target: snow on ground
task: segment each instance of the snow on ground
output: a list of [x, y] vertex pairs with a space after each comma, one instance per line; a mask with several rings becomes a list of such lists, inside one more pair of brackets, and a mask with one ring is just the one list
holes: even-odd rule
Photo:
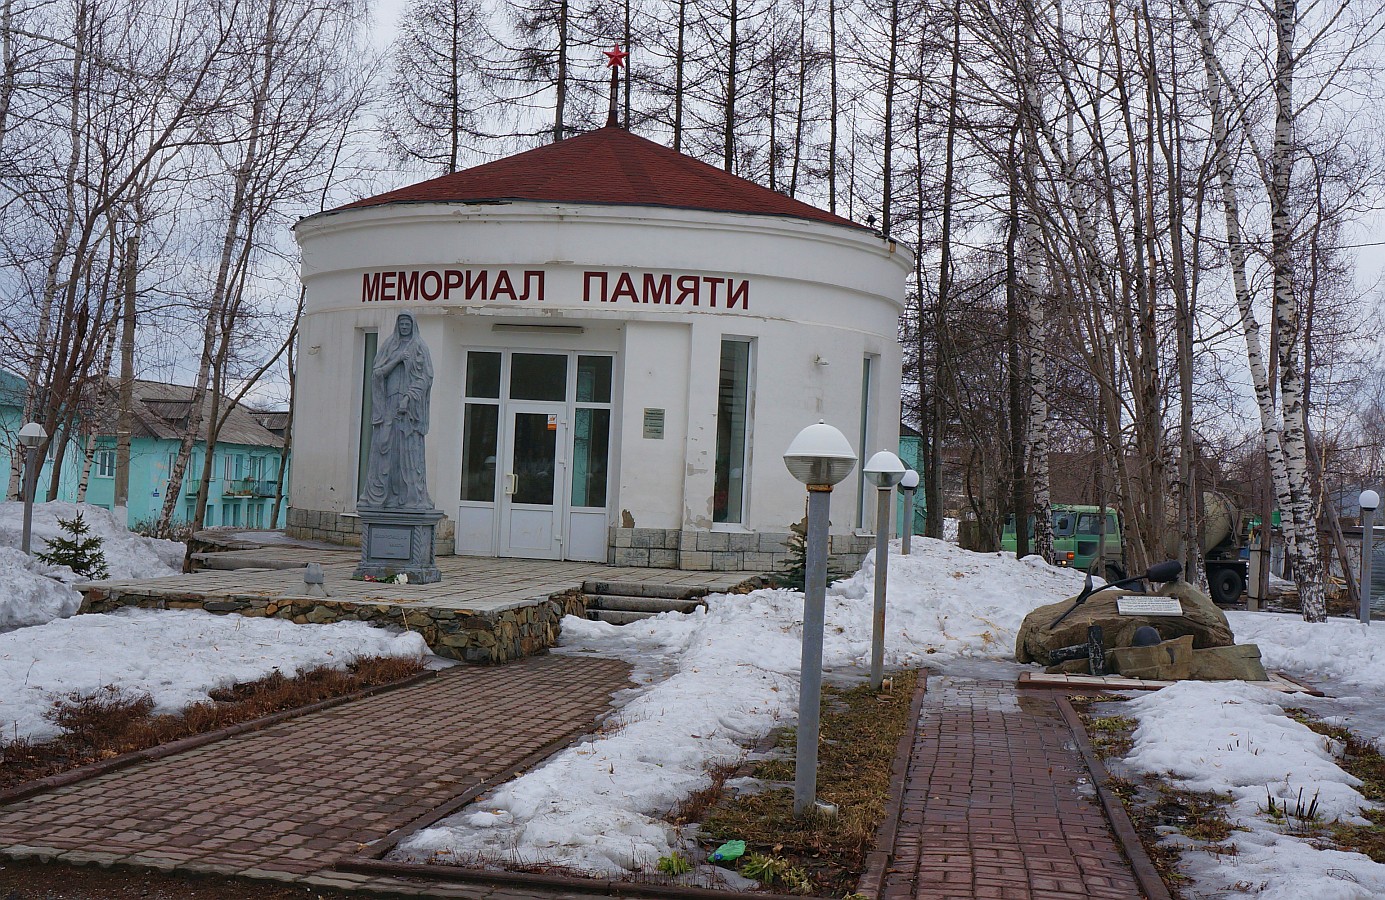
[[417, 633], [398, 634], [362, 623], [344, 622], [327, 625], [298, 625], [284, 620], [214, 615], [197, 610], [165, 611], [127, 609], [111, 614], [83, 615], [0, 634], [0, 742], [18, 737], [42, 740], [58, 735], [58, 729], [42, 717], [54, 699], [72, 692], [91, 693], [111, 684], [127, 693], [147, 692], [155, 702], [157, 712], [174, 712], [189, 704], [207, 699], [211, 690], [261, 678], [277, 669], [287, 676], [322, 665], [342, 668], [363, 655], [422, 657], [428, 650]]
[[81, 595], [62, 580], [73, 576], [70, 569], [48, 566], [14, 548], [0, 546], [0, 633], [21, 627], [41, 624], [56, 618], [74, 615], [80, 605]]
[[1354, 619], [1332, 618], [1322, 623], [1308, 623], [1298, 614], [1232, 611], [1226, 614], [1239, 643], [1257, 643], [1261, 649], [1266, 668], [1328, 680], [1338, 687], [1346, 687], [1379, 695], [1385, 688], [1385, 628], [1380, 624], [1364, 626]]
[[[1140, 722], [1124, 764], [1138, 772], [1164, 775], [1183, 788], [1227, 794], [1231, 799], [1227, 815], [1238, 830], [1225, 841], [1236, 848], [1235, 854], [1184, 853], [1180, 867], [1194, 879], [1187, 891], [1189, 897], [1222, 897], [1227, 891], [1268, 900], [1297, 900], [1304, 896], [1361, 900], [1385, 895], [1385, 867], [1360, 854], [1315, 848], [1308, 838], [1285, 834], [1286, 824], [1268, 816], [1268, 796], [1293, 811], [1316, 800], [1322, 820], [1366, 824], [1360, 813], [1371, 806], [1355, 788], [1361, 783], [1336, 765], [1334, 743], [1283, 714], [1285, 706], [1302, 705], [1301, 699], [1238, 682], [1184, 682], [1131, 700], [1121, 711]], [[1171, 837], [1175, 843], [1191, 844], [1185, 838]]]
[[[677, 837], [660, 817], [685, 797], [709, 784], [707, 768], [737, 762], [754, 739], [795, 718], [802, 632], [802, 594], [768, 588], [745, 595], [709, 596], [706, 613], [668, 614], [619, 627], [572, 617], [563, 620], [564, 650], [619, 656], [635, 664], [637, 680], [649, 686], [624, 705], [602, 733], [496, 790], [462, 812], [405, 840], [396, 857], [439, 862], [542, 862], [608, 875], [649, 868], [678, 845]], [[1081, 574], [1048, 566], [1036, 558], [1017, 561], [1010, 555], [972, 553], [942, 541], [918, 538], [909, 557], [899, 556], [897, 541], [890, 556], [886, 664], [906, 665], [928, 660], [1011, 658], [1018, 626], [1029, 609], [1073, 595], [1081, 586]], [[870, 556], [862, 569], [827, 592], [824, 663], [830, 670], [863, 672], [869, 663], [874, 567]]]
[[[55, 618], [72, 616], [80, 606], [81, 595], [69, 585], [83, 580], [66, 567], [48, 566], [21, 553], [23, 504], [18, 502], [0, 503], [0, 633], [19, 627], [42, 624]], [[106, 560], [110, 578], [150, 578], [179, 574], [185, 550], [183, 543], [147, 538], [127, 531], [109, 511], [94, 506], [55, 502], [34, 504], [30, 547], [36, 552], [44, 552], [50, 539], [66, 535], [57, 519], [71, 520], [80, 512], [91, 528], [90, 534], [103, 538], [102, 551]]]
[[[152, 539], [128, 531], [109, 510], [85, 504], [52, 502], [34, 504], [31, 547], [36, 553], [45, 550], [48, 540], [66, 535], [58, 522], [58, 518], [71, 520], [80, 512], [91, 529], [90, 533], [103, 539], [102, 550], [106, 558], [110, 579], [148, 578], [179, 574], [186, 547], [180, 542]], [[0, 547], [21, 547], [23, 503], [19, 502], [0, 502]]]

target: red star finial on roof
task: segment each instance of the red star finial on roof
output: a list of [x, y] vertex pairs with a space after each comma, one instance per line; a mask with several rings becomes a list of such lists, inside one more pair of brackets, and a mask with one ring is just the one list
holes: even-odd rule
[[622, 68], [625, 64], [625, 60], [629, 53], [621, 50], [620, 46], [616, 43], [611, 51], [603, 51], [603, 53], [608, 59], [606, 65], [611, 68]]

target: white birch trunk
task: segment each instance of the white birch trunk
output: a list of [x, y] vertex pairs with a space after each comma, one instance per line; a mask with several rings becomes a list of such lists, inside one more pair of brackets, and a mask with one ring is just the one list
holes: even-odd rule
[[1290, 213], [1290, 189], [1295, 156], [1295, 111], [1293, 105], [1294, 44], [1297, 21], [1297, 0], [1276, 0], [1274, 9], [1276, 37], [1275, 102], [1276, 109], [1274, 143], [1270, 165], [1271, 252], [1274, 292], [1274, 314], [1279, 337], [1278, 354], [1283, 423], [1282, 447], [1290, 497], [1290, 508], [1294, 539], [1288, 543], [1304, 619], [1310, 622], [1325, 622], [1326, 611], [1322, 564], [1308, 468], [1307, 416], [1302, 365], [1302, 346], [1307, 337], [1302, 330], [1296, 293], [1292, 217]]

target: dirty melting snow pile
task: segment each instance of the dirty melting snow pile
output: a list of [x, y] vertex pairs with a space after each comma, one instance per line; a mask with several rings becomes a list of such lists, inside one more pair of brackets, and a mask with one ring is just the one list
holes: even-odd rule
[[[709, 596], [706, 611], [689, 615], [667, 614], [619, 627], [569, 616], [563, 623], [563, 650], [616, 656], [633, 662], [641, 687], [595, 737], [561, 754], [544, 766], [496, 790], [458, 814], [405, 840], [393, 858], [466, 865], [544, 863], [607, 876], [648, 869], [679, 845], [676, 833], [662, 818], [684, 798], [710, 784], [708, 769], [735, 763], [752, 741], [795, 718], [802, 633], [802, 594], [768, 589], [746, 594]], [[1029, 609], [1075, 594], [1082, 576], [1039, 561], [965, 551], [941, 541], [916, 539], [911, 557], [901, 557], [896, 543], [890, 558], [886, 664], [911, 666], [924, 660], [963, 657], [1011, 659], [1016, 631]], [[864, 672], [869, 663], [874, 567], [872, 557], [858, 573], [828, 589], [824, 665], [831, 670]]]
[[345, 622], [328, 625], [299, 625], [281, 620], [213, 615], [199, 610], [161, 611], [126, 609], [111, 614], [79, 616], [0, 634], [0, 742], [18, 737], [41, 741], [56, 736], [60, 730], [42, 717], [55, 699], [71, 692], [94, 693], [111, 684], [125, 694], [147, 693], [155, 700], [155, 712], [175, 712], [192, 703], [207, 700], [209, 691], [262, 678], [276, 669], [288, 676], [319, 666], [343, 668], [362, 656], [422, 657], [428, 649], [417, 633], [397, 634], [362, 623]]
[[[70, 585], [82, 580], [68, 568], [49, 566], [26, 556], [18, 549], [22, 544], [22, 502], [0, 502], [0, 633], [18, 627], [35, 625], [75, 614], [80, 605], [81, 595]], [[40, 552], [46, 549], [48, 541], [65, 535], [57, 520], [74, 518], [79, 511], [90, 527], [90, 534], [102, 538], [102, 551], [106, 560], [110, 578], [150, 578], [179, 574], [185, 547], [182, 543], [146, 538], [125, 530], [109, 511], [93, 506], [64, 503], [41, 503], [34, 506], [30, 548]]]
[[[1360, 854], [1317, 848], [1306, 838], [1285, 834], [1286, 823], [1267, 816], [1268, 797], [1293, 812], [1309, 805], [1316, 799], [1320, 821], [1368, 824], [1360, 812], [1373, 806], [1356, 790], [1361, 782], [1341, 769], [1334, 760], [1334, 743], [1283, 714], [1285, 706], [1301, 705], [1303, 700], [1239, 682], [1184, 682], [1132, 700], [1121, 710], [1139, 722], [1125, 764], [1137, 772], [1170, 776], [1175, 785], [1193, 791], [1217, 793], [1230, 796], [1229, 819], [1238, 828], [1224, 843], [1234, 846], [1234, 854], [1184, 853], [1180, 867], [1197, 886], [1221, 897], [1223, 890], [1267, 900], [1296, 900], [1307, 895], [1319, 900], [1362, 900], [1385, 896], [1385, 867]], [[1174, 834], [1164, 840], [1198, 847], [1187, 839]]]

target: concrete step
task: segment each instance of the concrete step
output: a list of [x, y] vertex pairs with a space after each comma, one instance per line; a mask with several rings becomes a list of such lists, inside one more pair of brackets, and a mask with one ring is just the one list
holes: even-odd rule
[[588, 609], [658, 613], [673, 611], [681, 613], [688, 613], [706, 604], [700, 599], [677, 599], [605, 594], [587, 595]]
[[690, 599], [705, 596], [709, 591], [704, 587], [694, 587], [630, 581], [604, 581], [590, 580], [583, 583], [583, 592], [590, 595], [614, 595], [635, 597], [677, 599]]
[[589, 619], [606, 622], [615, 625], [624, 625], [657, 615], [655, 612], [625, 611], [621, 610], [589, 609], [587, 615]]

